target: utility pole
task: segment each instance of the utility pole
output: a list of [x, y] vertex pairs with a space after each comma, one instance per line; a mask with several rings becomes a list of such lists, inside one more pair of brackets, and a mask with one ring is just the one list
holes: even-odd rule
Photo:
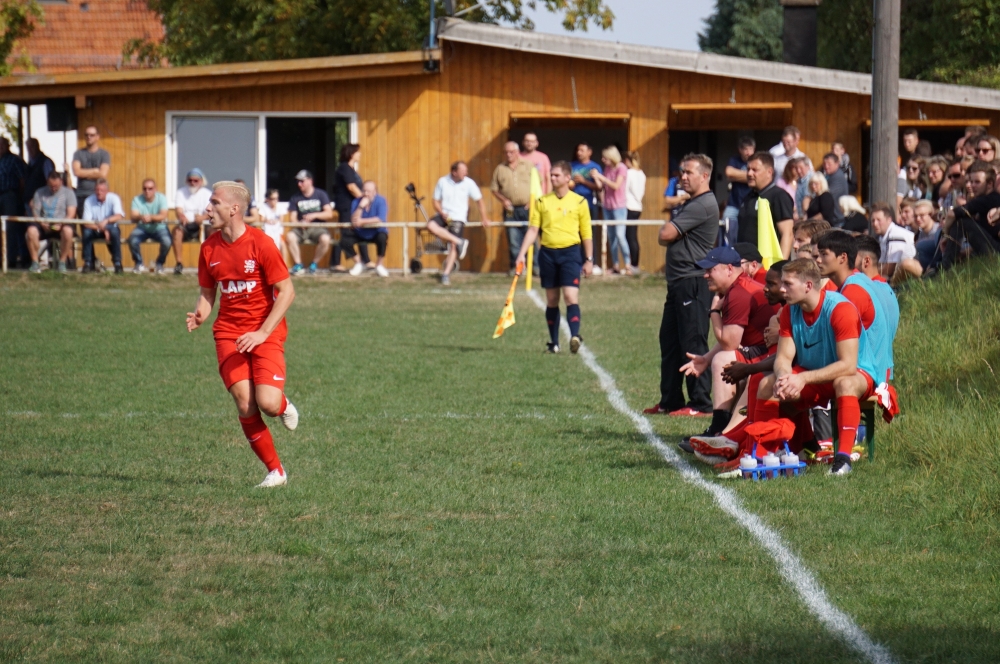
[[898, 166], [899, 80], [900, 48], [900, 0], [874, 0], [873, 62], [870, 145], [871, 157], [869, 188], [869, 199], [870, 203], [883, 202], [895, 207]]

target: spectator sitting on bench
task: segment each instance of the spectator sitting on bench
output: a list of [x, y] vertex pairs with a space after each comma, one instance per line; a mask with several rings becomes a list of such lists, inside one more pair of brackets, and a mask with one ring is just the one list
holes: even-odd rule
[[182, 257], [182, 246], [184, 242], [200, 240], [201, 223], [208, 218], [207, 209], [211, 195], [211, 190], [206, 187], [206, 179], [204, 173], [197, 167], [188, 172], [186, 177], [187, 185], [179, 189], [175, 197], [177, 224], [173, 230], [173, 244], [176, 262], [174, 274], [182, 274], [183, 270]]
[[[331, 222], [333, 218], [333, 209], [327, 192], [314, 186], [312, 172], [302, 168], [296, 176], [299, 193], [292, 196], [289, 202], [289, 218], [291, 222], [315, 223]], [[300, 243], [310, 242], [315, 243], [316, 247], [309, 269], [310, 274], [316, 274], [318, 263], [330, 249], [331, 243], [330, 229], [325, 227], [312, 228], [294, 227], [286, 236], [288, 246], [293, 262], [291, 275], [299, 275], [303, 270], [300, 249]]]
[[282, 223], [282, 216], [279, 212], [278, 207], [280, 195], [278, 189], [269, 189], [265, 195], [264, 204], [255, 209], [254, 213], [257, 217], [258, 221], [263, 223], [262, 228], [266, 235], [272, 239], [283, 256], [285, 255], [286, 244], [284, 240], [284, 227]]
[[[53, 219], [72, 219], [76, 217], [76, 199], [72, 189], [63, 185], [62, 175], [53, 169], [47, 176], [47, 185], [37, 189], [31, 202], [31, 212], [34, 217]], [[67, 270], [67, 262], [72, 254], [74, 234], [74, 226], [70, 224], [59, 225], [42, 222], [31, 222], [26, 233], [26, 240], [31, 262], [29, 272], [40, 272], [39, 259], [40, 244], [42, 239], [60, 239], [60, 256], [58, 264], [58, 271], [64, 274]]]
[[163, 274], [165, 261], [171, 246], [171, 239], [166, 223], [169, 207], [166, 197], [161, 193], [156, 191], [156, 182], [148, 177], [142, 183], [143, 193], [134, 197], [131, 204], [130, 217], [137, 224], [129, 236], [128, 243], [135, 266], [133, 272], [140, 275], [144, 270], [143, 259], [140, 250], [140, 243], [149, 240], [157, 240], [161, 246], [155, 265], [155, 274]]
[[370, 180], [363, 183], [362, 190], [362, 197], [352, 201], [351, 228], [344, 229], [341, 234], [340, 246], [346, 256], [356, 261], [349, 273], [353, 276], [359, 276], [365, 269], [365, 261], [357, 256], [354, 249], [356, 244], [375, 243], [377, 251], [376, 273], [381, 277], [388, 277], [389, 273], [384, 264], [389, 230], [383, 225], [387, 220], [387, 203], [385, 198], [378, 194], [376, 183]]
[[121, 238], [118, 222], [125, 218], [120, 198], [117, 194], [109, 192], [109, 185], [107, 179], [99, 178], [96, 183], [96, 191], [84, 201], [83, 221], [92, 223], [83, 224], [83, 272], [95, 272], [95, 263], [93, 243], [99, 236], [104, 239], [112, 256], [115, 274], [123, 273], [121, 261]]
[[892, 281], [897, 266], [907, 259], [915, 258], [916, 254], [913, 232], [896, 224], [893, 218], [893, 209], [885, 203], [877, 203], [872, 206], [871, 219], [872, 230], [879, 241], [881, 249], [881, 255], [879, 268], [881, 273]]

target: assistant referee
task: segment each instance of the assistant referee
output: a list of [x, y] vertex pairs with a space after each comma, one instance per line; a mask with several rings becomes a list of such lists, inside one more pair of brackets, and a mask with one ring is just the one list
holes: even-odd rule
[[[559, 353], [560, 289], [566, 305], [566, 313], [571, 335], [570, 351], [576, 354], [583, 340], [579, 333], [581, 316], [578, 301], [581, 272], [589, 277], [593, 268], [593, 243], [589, 203], [586, 199], [570, 190], [572, 172], [569, 162], [559, 161], [552, 165], [550, 173], [552, 192], [540, 198], [530, 212], [529, 225], [516, 260], [519, 269], [523, 266], [528, 249], [541, 234], [541, 246], [538, 258], [541, 281], [547, 297], [546, 319], [550, 334], [550, 341], [547, 345], [547, 353]], [[584, 250], [582, 254], [579, 248], [582, 242]]]

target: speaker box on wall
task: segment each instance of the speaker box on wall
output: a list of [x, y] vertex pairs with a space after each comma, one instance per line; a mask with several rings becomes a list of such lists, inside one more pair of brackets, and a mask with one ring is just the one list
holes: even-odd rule
[[49, 131], [71, 131], [77, 129], [77, 110], [75, 106], [75, 100], [72, 96], [67, 98], [46, 99], [47, 119], [47, 126]]

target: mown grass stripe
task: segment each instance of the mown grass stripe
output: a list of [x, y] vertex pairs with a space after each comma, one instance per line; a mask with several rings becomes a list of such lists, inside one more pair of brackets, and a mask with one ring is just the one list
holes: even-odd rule
[[[585, 345], [580, 348], [579, 354], [587, 367], [595, 374], [612, 407], [629, 418], [651, 446], [691, 484], [710, 493], [720, 508], [732, 517], [755, 538], [777, 563], [779, 573], [797, 592], [806, 606], [828, 630], [842, 638], [848, 645], [874, 664], [893, 664], [895, 659], [886, 647], [873, 641], [851, 618], [832, 603], [815, 577], [775, 531], [768, 527], [760, 517], [744, 508], [738, 496], [731, 490], [705, 480], [700, 473], [663, 442], [643, 415], [631, 409], [612, 376], [597, 361], [592, 351]], [[527, 293], [537, 307], [544, 311], [546, 304], [536, 290]], [[564, 336], [569, 336], [569, 327], [564, 319], [560, 328]]]

